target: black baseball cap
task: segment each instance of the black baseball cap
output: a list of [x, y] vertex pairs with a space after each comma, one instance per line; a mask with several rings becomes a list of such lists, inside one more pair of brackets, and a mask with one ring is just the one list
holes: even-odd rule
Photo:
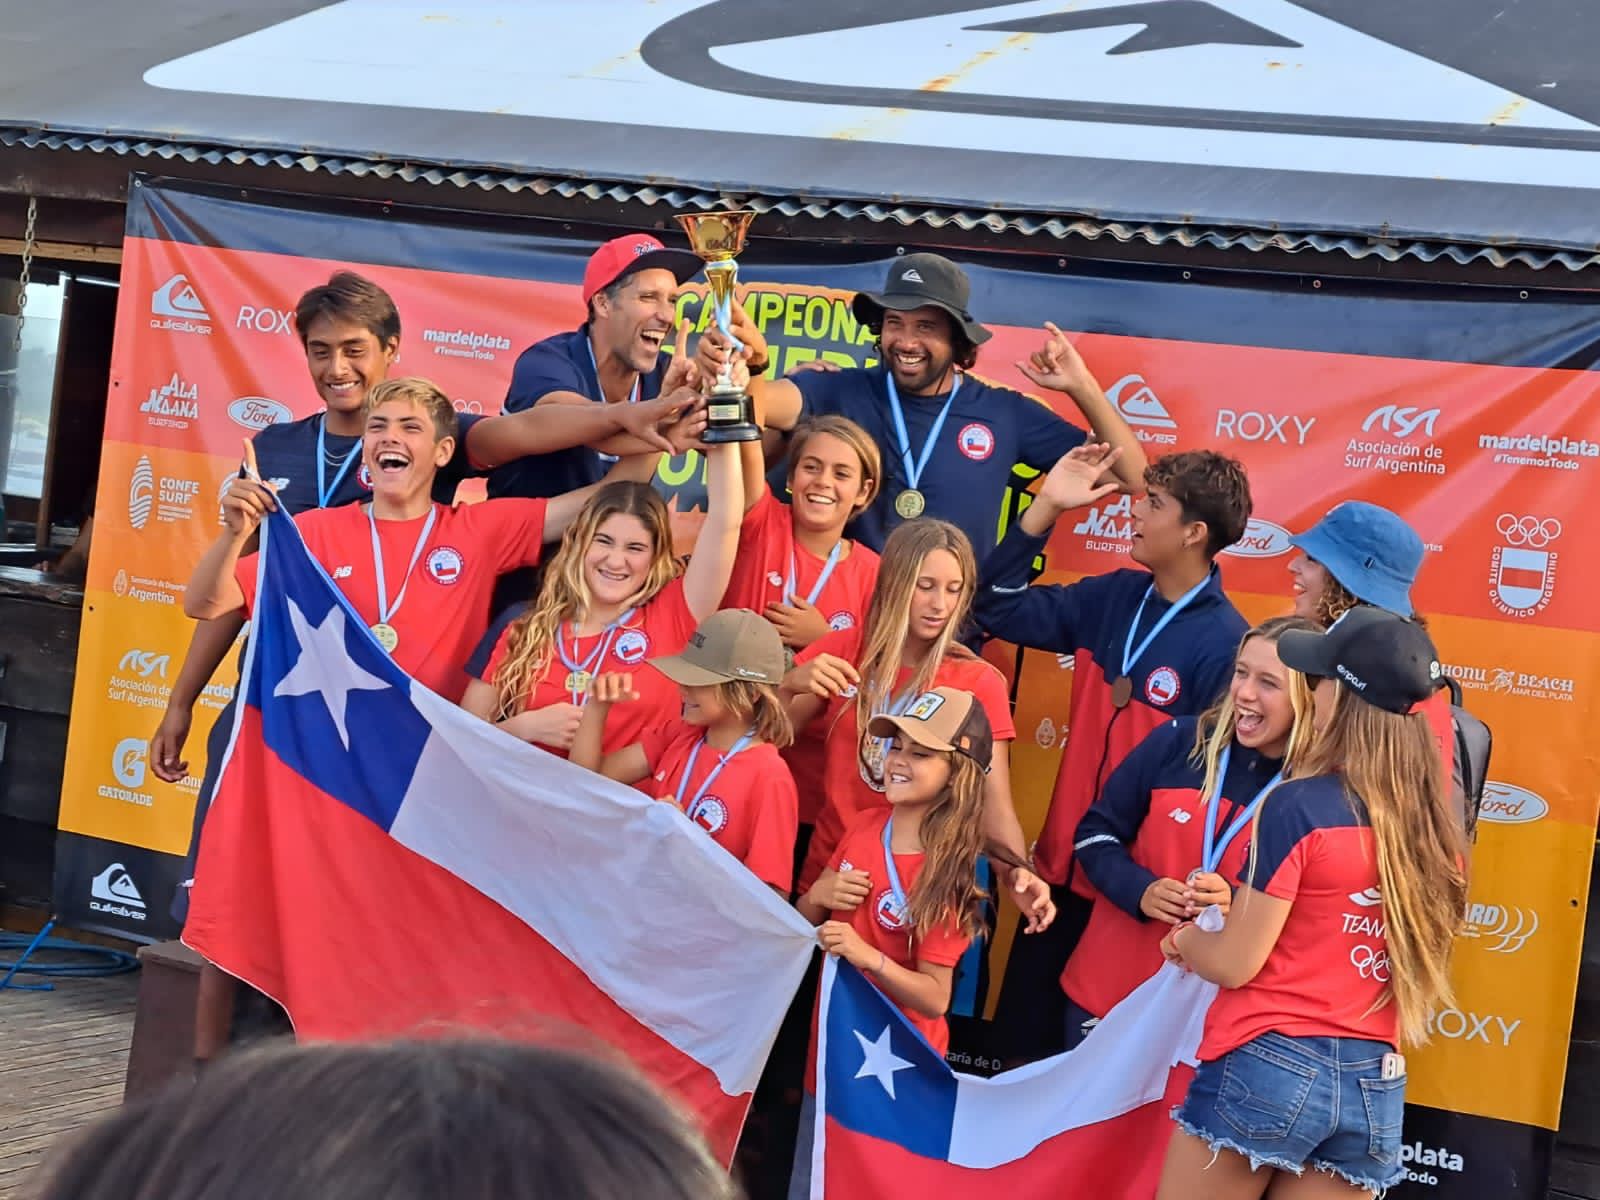
[[1433, 695], [1443, 677], [1436, 649], [1426, 632], [1414, 622], [1370, 605], [1360, 605], [1345, 612], [1326, 632], [1288, 631], [1278, 640], [1278, 654], [1284, 665], [1308, 675], [1339, 680], [1354, 695], [1380, 709], [1399, 714], [1410, 713]]

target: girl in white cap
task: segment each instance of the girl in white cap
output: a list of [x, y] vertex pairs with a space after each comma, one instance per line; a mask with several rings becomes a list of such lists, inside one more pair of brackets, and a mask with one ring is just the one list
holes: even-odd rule
[[725, 609], [703, 620], [680, 654], [652, 660], [651, 666], [679, 686], [683, 719], [647, 728], [639, 738], [604, 754], [601, 745], [615, 706], [638, 702], [634, 675], [614, 672], [598, 676], [570, 751], [571, 761], [672, 803], [782, 896], [788, 898], [797, 826], [797, 800], [793, 778], [778, 752], [792, 741], [792, 725], [777, 690], [787, 664], [782, 643], [773, 625], [748, 609]]

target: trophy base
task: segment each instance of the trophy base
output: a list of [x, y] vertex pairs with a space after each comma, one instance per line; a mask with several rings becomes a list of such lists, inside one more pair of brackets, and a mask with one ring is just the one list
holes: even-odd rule
[[740, 423], [727, 426], [717, 427], [708, 426], [699, 440], [708, 445], [754, 441], [761, 439], [761, 429], [753, 424]]
[[749, 396], [741, 392], [723, 392], [713, 391], [707, 399], [708, 424], [700, 440], [709, 445], [755, 441], [761, 439], [761, 428], [753, 421], [753, 405]]

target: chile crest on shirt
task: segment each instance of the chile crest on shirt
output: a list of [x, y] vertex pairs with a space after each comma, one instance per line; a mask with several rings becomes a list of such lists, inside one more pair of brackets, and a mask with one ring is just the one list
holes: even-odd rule
[[963, 455], [974, 461], [985, 461], [993, 454], [995, 447], [995, 437], [989, 426], [980, 422], [972, 422], [963, 427], [957, 435], [957, 446]]
[[640, 629], [627, 630], [620, 634], [613, 645], [612, 652], [617, 659], [627, 665], [634, 665], [642, 661], [648, 653], [650, 642], [648, 636]]
[[450, 586], [458, 582], [465, 565], [465, 560], [461, 553], [453, 547], [442, 546], [434, 549], [427, 557], [425, 566], [429, 576], [441, 585]]
[[720, 832], [728, 824], [728, 810], [725, 802], [715, 796], [707, 795], [694, 802], [686, 814], [693, 822], [712, 834]]
[[888, 930], [898, 932], [905, 928], [905, 913], [891, 889], [885, 889], [878, 896], [874, 906], [876, 919], [881, 926]]
[[1144, 690], [1147, 701], [1151, 704], [1160, 707], [1169, 706], [1178, 698], [1182, 690], [1181, 680], [1176, 670], [1169, 666], [1155, 668], [1147, 677]]

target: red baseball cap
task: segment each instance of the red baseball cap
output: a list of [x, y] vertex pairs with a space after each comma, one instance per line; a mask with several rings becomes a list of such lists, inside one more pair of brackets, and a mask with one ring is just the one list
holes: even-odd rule
[[604, 243], [589, 258], [584, 274], [582, 298], [586, 306], [595, 294], [632, 273], [648, 269], [666, 269], [672, 273], [679, 284], [686, 282], [700, 272], [704, 264], [700, 257], [687, 250], [669, 249], [657, 238], [650, 234], [636, 233], [618, 237]]

